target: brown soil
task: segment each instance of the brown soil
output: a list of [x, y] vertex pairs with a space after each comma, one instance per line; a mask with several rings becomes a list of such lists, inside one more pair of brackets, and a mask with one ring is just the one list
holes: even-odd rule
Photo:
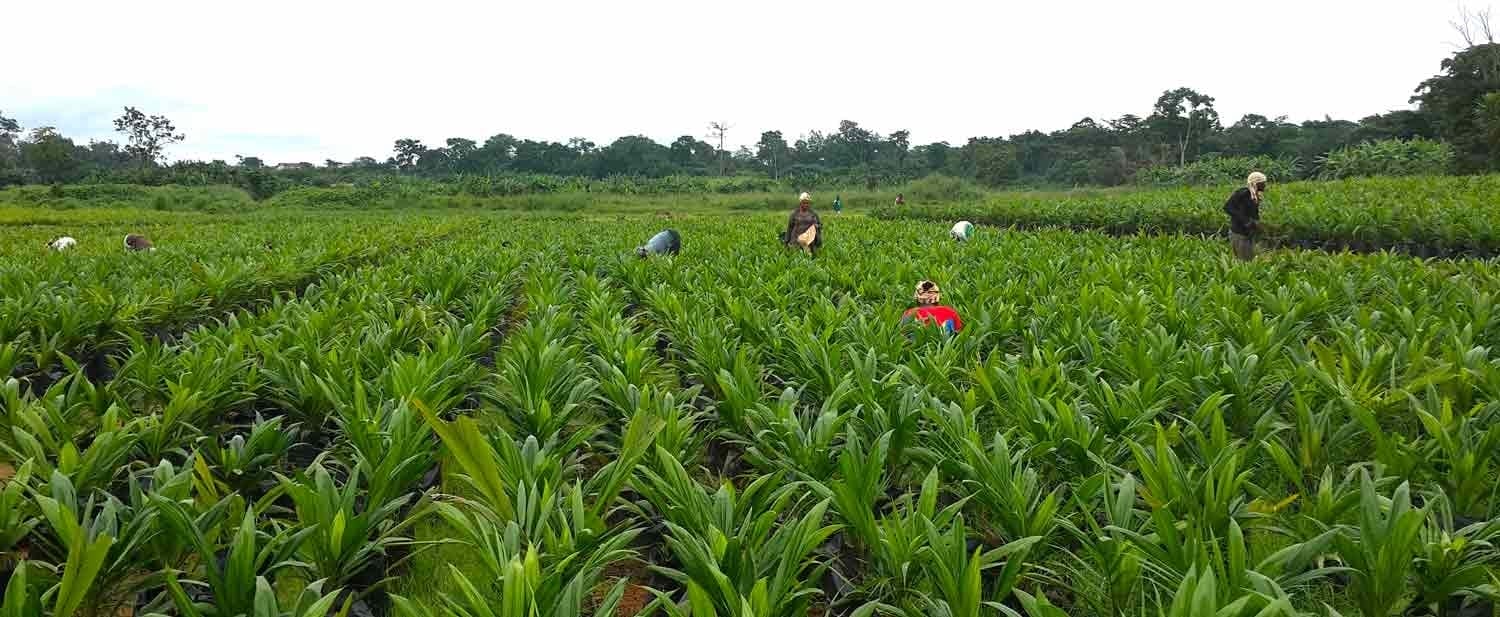
[[631, 583], [627, 588], [617, 609], [616, 617], [633, 617], [640, 614], [644, 607], [650, 603], [653, 598], [652, 594], [643, 586]]

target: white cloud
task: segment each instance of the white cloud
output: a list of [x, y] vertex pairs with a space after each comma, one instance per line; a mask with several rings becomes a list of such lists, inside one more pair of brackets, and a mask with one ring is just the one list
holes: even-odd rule
[[1250, 112], [1301, 120], [1329, 115], [1350, 119], [1406, 106], [1412, 91], [1452, 51], [1454, 6], [1438, 0], [1265, 0], [1255, 3], [1197, 0], [1002, 2], [835, 2], [771, 0], [729, 3], [680, 0], [446, 2], [217, 2], [57, 0], [14, 3], [6, 9], [9, 64], [0, 77], [0, 108], [29, 127], [53, 123], [77, 138], [110, 138], [109, 121], [123, 104], [170, 116], [189, 138], [172, 152], [179, 158], [223, 158], [243, 153], [277, 161], [386, 156], [395, 138], [411, 136], [436, 144], [453, 135], [480, 140], [499, 131], [537, 140], [583, 136], [603, 145], [623, 134], [643, 134], [664, 142], [683, 134], [704, 137], [710, 120], [728, 120], [734, 144], [754, 142], [761, 130], [779, 129], [790, 137], [851, 119], [883, 133], [907, 127], [915, 143], [1064, 128], [1084, 116], [1145, 115], [1162, 90], [1187, 85], [1216, 97], [1226, 122]]

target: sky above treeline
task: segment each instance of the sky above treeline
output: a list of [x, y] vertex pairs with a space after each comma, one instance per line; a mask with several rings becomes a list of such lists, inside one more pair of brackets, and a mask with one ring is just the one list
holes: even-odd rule
[[409, 2], [265, 1], [250, 3], [150, 0], [136, 2], [53, 0], [10, 3], [4, 11], [5, 68], [0, 71], [0, 112], [29, 128], [52, 125], [76, 140], [117, 139], [111, 123], [125, 105], [170, 117], [188, 139], [168, 152], [173, 159], [234, 159], [235, 155], [258, 156], [271, 163], [389, 156], [394, 139], [412, 137], [436, 146], [449, 137], [483, 138], [502, 132], [526, 139], [562, 141], [579, 136], [604, 145], [622, 135], [642, 134], [665, 144], [683, 134], [706, 139], [710, 121], [728, 122], [730, 147], [755, 143], [763, 130], [782, 130], [789, 142], [813, 129], [829, 132], [846, 118], [883, 134], [907, 128], [913, 144], [1064, 129], [1083, 117], [1146, 116], [1162, 91], [1186, 85], [1214, 97], [1226, 125], [1248, 112], [1300, 121], [1328, 116], [1347, 120], [1407, 107], [1413, 89], [1455, 51], [1460, 38], [1450, 26], [1460, 6], [1443, 0], [1136, 0], [1049, 0], [1044, 2], [706, 1], [701, 0]]

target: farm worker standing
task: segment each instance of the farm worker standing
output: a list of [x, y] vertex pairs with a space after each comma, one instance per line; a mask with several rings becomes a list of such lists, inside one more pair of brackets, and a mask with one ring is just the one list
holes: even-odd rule
[[680, 252], [681, 244], [680, 234], [675, 229], [667, 229], [656, 234], [644, 245], [636, 248], [636, 254], [641, 258], [656, 254], [676, 255]]
[[931, 281], [925, 280], [917, 284], [914, 295], [917, 306], [906, 311], [903, 315], [903, 321], [912, 320], [922, 323], [940, 326], [950, 334], [961, 331], [963, 327], [962, 320], [954, 309], [940, 304], [941, 292], [937, 284]]
[[840, 196], [836, 194], [836, 196], [833, 202], [833, 209], [836, 214], [842, 212], [843, 206]]
[[967, 221], [958, 221], [950, 231], [950, 235], [954, 240], [962, 242], [971, 239], [974, 232], [974, 225]]
[[811, 199], [808, 193], [804, 192], [800, 195], [798, 208], [791, 213], [786, 231], [783, 240], [786, 245], [799, 248], [811, 254], [815, 254], [821, 248], [823, 241], [823, 229], [819, 217], [811, 208]]
[[1259, 233], [1260, 204], [1263, 195], [1267, 189], [1267, 177], [1262, 173], [1257, 171], [1250, 174], [1247, 179], [1247, 186], [1237, 189], [1225, 204], [1224, 209], [1230, 218], [1231, 244], [1235, 256], [1242, 261], [1251, 261], [1255, 257], [1254, 239]]

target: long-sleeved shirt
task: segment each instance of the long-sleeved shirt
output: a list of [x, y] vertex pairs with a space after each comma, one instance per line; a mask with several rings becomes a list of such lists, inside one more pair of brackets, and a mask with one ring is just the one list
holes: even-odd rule
[[1259, 203], [1252, 197], [1249, 187], [1241, 187], [1233, 193], [1224, 206], [1224, 211], [1230, 216], [1230, 229], [1232, 233], [1249, 236], [1258, 232], [1259, 210]]
[[649, 254], [668, 254], [675, 255], [680, 251], [681, 243], [680, 236], [676, 230], [668, 229], [657, 234], [650, 239], [644, 246], [645, 252]]
[[955, 310], [950, 307], [941, 305], [930, 305], [928, 306], [921, 306], [910, 309], [903, 314], [903, 319], [914, 320], [918, 322], [939, 326], [952, 334], [962, 330], [963, 322]]
[[818, 215], [809, 208], [805, 210], [799, 208], [790, 215], [784, 241], [787, 245], [795, 245], [799, 236], [811, 227], [818, 227], [817, 233], [811, 245], [813, 249], [820, 248], [823, 242], [824, 230]]

